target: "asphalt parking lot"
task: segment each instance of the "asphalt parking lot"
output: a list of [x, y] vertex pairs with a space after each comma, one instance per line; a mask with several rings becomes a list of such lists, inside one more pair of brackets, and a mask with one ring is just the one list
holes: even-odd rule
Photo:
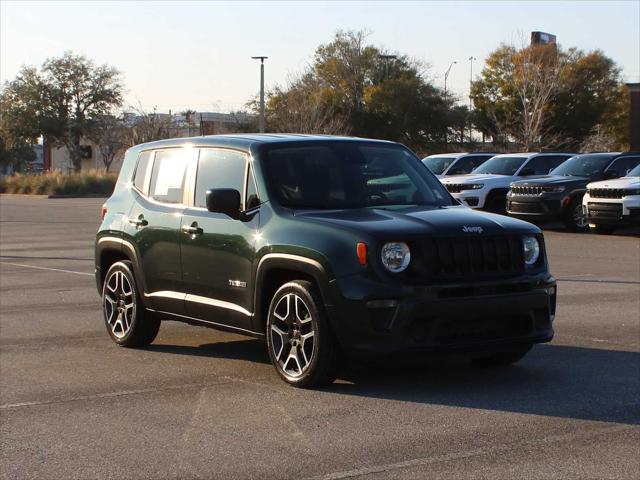
[[507, 369], [478, 369], [456, 358], [352, 365], [331, 388], [312, 391], [293, 389], [279, 380], [260, 341], [166, 321], [155, 344], [143, 351], [115, 347], [105, 332], [93, 275], [93, 237], [99, 222], [101, 199], [50, 200], [3, 197], [0, 201], [0, 474], [2, 478], [402, 478], [638, 478], [640, 467], [640, 241], [636, 232], [607, 236], [545, 231], [552, 271], [559, 281], [559, 302], [554, 342], [537, 346], [523, 362]]

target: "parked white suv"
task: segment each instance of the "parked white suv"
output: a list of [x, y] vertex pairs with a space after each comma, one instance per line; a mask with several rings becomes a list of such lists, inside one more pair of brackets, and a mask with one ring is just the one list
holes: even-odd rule
[[569, 153], [533, 153], [529, 152], [497, 155], [488, 160], [467, 175], [447, 176], [441, 180], [450, 193], [457, 199], [471, 208], [483, 209], [503, 214], [505, 210], [506, 195], [510, 188], [511, 183], [528, 177], [545, 175], [575, 154]]
[[454, 153], [430, 155], [422, 159], [423, 164], [428, 167], [431, 172], [437, 176], [435, 177], [441, 178], [447, 175], [460, 175], [469, 173], [489, 159], [496, 155], [496, 153], [486, 152], [475, 152], [473, 153]]
[[640, 154], [636, 157], [626, 156], [625, 160], [633, 161], [638, 165], [623, 177], [617, 179], [594, 182], [587, 185], [587, 191], [583, 198], [583, 206], [590, 228], [597, 233], [607, 234], [619, 227], [626, 226], [640, 226]]

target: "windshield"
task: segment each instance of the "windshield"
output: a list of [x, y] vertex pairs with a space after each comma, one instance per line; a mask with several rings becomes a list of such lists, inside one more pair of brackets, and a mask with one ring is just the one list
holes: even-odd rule
[[626, 174], [626, 177], [640, 177], [640, 164], [634, 168]]
[[608, 155], [579, 155], [570, 158], [552, 171], [551, 174], [556, 175], [572, 176], [591, 177], [595, 176], [601, 173], [610, 162], [612, 157]]
[[427, 157], [421, 161], [431, 170], [431, 172], [437, 175], [441, 174], [455, 161], [456, 157]]
[[516, 172], [524, 163], [527, 159], [527, 157], [506, 157], [501, 156], [497, 157], [494, 157], [484, 163], [471, 172], [475, 174], [491, 174], [513, 176]]
[[404, 148], [393, 146], [383, 146], [352, 142], [335, 142], [322, 144], [270, 147], [266, 153], [266, 172], [270, 190], [282, 205], [293, 208], [336, 209], [347, 208], [409, 206], [421, 205], [436, 206], [453, 205], [454, 201], [439, 181], [422, 166], [419, 160]]

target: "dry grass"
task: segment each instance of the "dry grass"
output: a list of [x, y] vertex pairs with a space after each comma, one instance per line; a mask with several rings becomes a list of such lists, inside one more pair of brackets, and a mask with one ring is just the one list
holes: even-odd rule
[[38, 175], [29, 175], [15, 174], [11, 176], [0, 178], [0, 193], [60, 195], [89, 194], [98, 194], [111, 195], [117, 179], [117, 174], [93, 170], [86, 172], [67, 175], [57, 172], [49, 172]]

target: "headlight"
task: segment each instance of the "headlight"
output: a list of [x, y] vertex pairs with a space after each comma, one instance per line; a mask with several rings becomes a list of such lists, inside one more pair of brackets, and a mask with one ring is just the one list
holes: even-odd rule
[[462, 190], [473, 190], [482, 189], [484, 186], [484, 184], [471, 184], [469, 185], [463, 185]]
[[391, 242], [386, 244], [382, 247], [381, 254], [381, 259], [384, 266], [390, 271], [396, 273], [404, 271], [409, 264], [411, 257], [409, 248], [405, 242]]
[[538, 240], [532, 236], [525, 236], [523, 239], [523, 246], [524, 260], [526, 265], [532, 265], [536, 263], [539, 257], [540, 252], [540, 248]]

